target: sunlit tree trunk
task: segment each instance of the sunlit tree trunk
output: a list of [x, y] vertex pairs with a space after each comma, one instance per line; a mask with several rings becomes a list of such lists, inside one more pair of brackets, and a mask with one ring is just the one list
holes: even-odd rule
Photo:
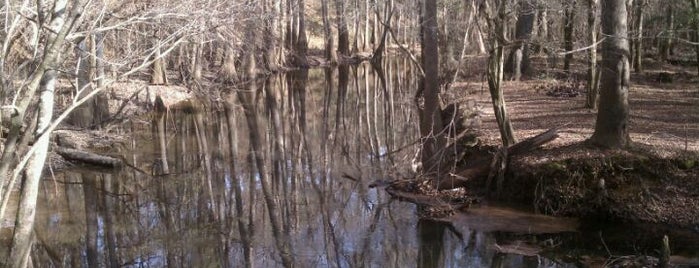
[[[49, 25], [51, 32], [48, 37], [45, 53], [43, 60], [31, 78], [25, 93], [18, 97], [23, 97], [18, 104], [18, 113], [12, 116], [20, 120], [12, 122], [21, 124], [21, 120], [27, 107], [32, 100], [32, 96], [37, 88], [41, 87], [36, 128], [32, 135], [36, 138], [34, 145], [34, 152], [27, 164], [24, 174], [24, 180], [22, 185], [9, 258], [4, 265], [8, 267], [27, 267], [34, 237], [33, 232], [38, 194], [41, 177], [49, 146], [50, 136], [46, 132], [50, 126], [53, 114], [54, 96], [58, 72], [54, 69], [61, 56], [62, 48], [66, 36], [71, 29], [73, 22], [79, 18], [85, 5], [84, 1], [74, 1], [69, 13], [66, 0], [59, 0], [54, 3], [52, 18]], [[4, 218], [5, 207], [12, 187], [6, 187], [3, 192], [0, 188], [2, 206], [0, 210], [0, 219]], [[7, 178], [4, 169], [0, 175], [0, 183], [5, 183]], [[3, 155], [3, 162], [8, 149], [7, 143]]]
[[491, 38], [492, 46], [488, 60], [488, 68], [487, 73], [488, 83], [495, 115], [501, 135], [501, 139], [504, 147], [508, 147], [516, 142], [513, 129], [507, 112], [502, 85], [504, 69], [503, 67], [504, 59], [504, 48], [501, 43], [505, 33], [504, 27], [506, 16], [506, 0], [501, 0], [497, 2], [497, 17], [490, 23], [493, 27], [493, 33]]
[[150, 83], [156, 85], [162, 85], [167, 84], [166, 68], [164, 59], [162, 59], [161, 51], [160, 46], [160, 42], [154, 38], [153, 43], [155, 47], [155, 53], [154, 55], [155, 59], [151, 67], [151, 79]]
[[644, 14], [643, 9], [645, 5], [645, 0], [635, 0], [635, 20], [634, 24], [635, 28], [635, 37], [632, 42], [633, 50], [632, 48], [633, 54], [633, 67], [634, 71], [638, 72], [642, 72], [643, 70], [642, 58], [643, 54], [643, 28]]
[[628, 103], [628, 97], [630, 70], [629, 61], [629, 48], [627, 24], [627, 10], [624, 0], [606, 0], [601, 2], [601, 17], [602, 33], [606, 38], [602, 45], [602, 54], [600, 94], [600, 100], [594, 133], [590, 139], [592, 144], [607, 148], [623, 148], [630, 144], [628, 125], [629, 108]]
[[597, 42], [597, 9], [599, 0], [587, 0], [588, 4], [588, 34], [589, 42], [592, 46], [588, 51], [588, 66], [587, 77], [588, 83], [586, 105], [587, 108], [593, 109], [597, 109], [598, 85], [597, 58], [597, 46], [595, 45]]

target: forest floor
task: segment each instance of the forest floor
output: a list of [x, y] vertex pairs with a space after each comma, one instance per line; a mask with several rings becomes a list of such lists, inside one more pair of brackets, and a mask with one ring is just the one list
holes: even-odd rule
[[[632, 73], [629, 97], [630, 116], [629, 127], [633, 146], [625, 150], [604, 150], [586, 145], [584, 141], [592, 135], [597, 112], [584, 107], [586, 84], [583, 72], [568, 76], [561, 72], [540, 73], [519, 82], [507, 81], [503, 83], [507, 107], [517, 139], [522, 140], [555, 127], [559, 128], [559, 137], [541, 148], [515, 157], [510, 162], [500, 200], [534, 205], [536, 210], [553, 215], [608, 218], [625, 221], [660, 223], [699, 230], [699, 85], [699, 79], [694, 68], [662, 64], [647, 59], [644, 73]], [[469, 58], [465, 70], [476, 75], [463, 77], [451, 88], [456, 103], [477, 102], [482, 122], [479, 135], [482, 148], [494, 148], [500, 144], [500, 137], [487, 87], [481, 76], [485, 72], [478, 66], [486, 66], [484, 57]], [[535, 69], [543, 70], [545, 59], [533, 58]], [[584, 62], [575, 62], [572, 70], [585, 70]], [[667, 84], [668, 75], [673, 80]]]

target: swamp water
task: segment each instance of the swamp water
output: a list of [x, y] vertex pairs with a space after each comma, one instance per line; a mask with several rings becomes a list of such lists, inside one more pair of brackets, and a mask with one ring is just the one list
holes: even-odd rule
[[[381, 188], [367, 188], [374, 180], [409, 174], [411, 160], [417, 151], [418, 120], [413, 101], [417, 80], [408, 60], [387, 62], [379, 71], [368, 65], [293, 72], [275, 76], [225, 96], [223, 107], [195, 113], [173, 111], [166, 119], [167, 131], [158, 132], [148, 120], [131, 120], [113, 131], [128, 137], [120, 150], [130, 166], [113, 172], [76, 170], [46, 175], [40, 194], [33, 262], [38, 267], [246, 267], [473, 267], [569, 267], [607, 264], [633, 254], [658, 256], [661, 235], [672, 232], [659, 227], [601, 226], [595, 223], [583, 223], [577, 228], [566, 226], [569, 231], [552, 233], [546, 224], [549, 219], [504, 207], [484, 206], [472, 213], [464, 212], [454, 225], [418, 220], [416, 205], [394, 200]], [[697, 233], [689, 231], [670, 235], [673, 252], [691, 258], [699, 252]]]

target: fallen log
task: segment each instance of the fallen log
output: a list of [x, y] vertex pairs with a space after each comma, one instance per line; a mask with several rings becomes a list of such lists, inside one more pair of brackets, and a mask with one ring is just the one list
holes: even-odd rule
[[[460, 171], [447, 177], [442, 179], [436, 187], [440, 190], [445, 190], [465, 187], [472, 180], [478, 178], [485, 178], [489, 175], [493, 156], [488, 156], [477, 159]], [[533, 150], [557, 138], [558, 136], [558, 128], [552, 128], [540, 134], [522, 141], [513, 145], [508, 148], [507, 153], [508, 157], [510, 157]]]
[[90, 152], [74, 149], [63, 147], [58, 147], [53, 150], [64, 158], [69, 161], [79, 162], [96, 166], [108, 168], [117, 168], [123, 165], [122, 159], [97, 154]]

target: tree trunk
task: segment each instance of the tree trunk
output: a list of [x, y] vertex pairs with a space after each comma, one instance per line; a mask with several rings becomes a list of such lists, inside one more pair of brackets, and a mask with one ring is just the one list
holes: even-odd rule
[[635, 13], [635, 27], [636, 35], [633, 41], [633, 67], [634, 71], [639, 72], [643, 71], [642, 59], [643, 53], [643, 26], [644, 14], [643, 9], [645, 5], [645, 0], [635, 0], [636, 8]]
[[530, 0], [520, 1], [519, 10], [519, 17], [516, 24], [515, 39], [516, 44], [514, 48], [510, 53], [507, 60], [507, 67], [505, 71], [513, 76], [513, 80], [519, 81], [522, 75], [530, 73], [529, 44], [534, 24], [535, 16], [535, 7], [536, 3]]
[[535, 53], [540, 53], [544, 50], [546, 50], [545, 46], [546, 45], [542, 44], [544, 40], [550, 40], [549, 37], [548, 14], [547, 9], [545, 6], [540, 8], [538, 14], [539, 14], [538, 19], [539, 20], [538, 24], [539, 28], [537, 32], [538, 36], [539, 44], [535, 49]]
[[349, 32], [347, 28], [346, 21], [344, 13], [344, 0], [335, 0], [337, 26], [338, 32], [338, 51], [341, 55], [346, 56], [350, 56], [349, 37]]
[[305, 0], [298, 0], [298, 39], [295, 46], [296, 52], [296, 62], [297, 66], [305, 68], [309, 67], [308, 66], [307, 54], [308, 46], [308, 42], [305, 27]]
[[[7, 267], [27, 267], [29, 257], [34, 238], [34, 227], [38, 193], [41, 177], [48, 151], [50, 140], [50, 135], [42, 135], [48, 128], [51, 123], [53, 113], [54, 99], [54, 94], [57, 81], [57, 71], [53, 70], [49, 70], [45, 74], [42, 80], [42, 88], [40, 99], [39, 113], [37, 127], [33, 135], [39, 139], [32, 145], [37, 148], [28, 163], [25, 171], [24, 180], [21, 190], [19, 205], [17, 212], [10, 256]], [[59, 2], [55, 8], [65, 7], [65, 2]], [[7, 191], [13, 190], [8, 187]]]
[[504, 47], [500, 45], [501, 39], [505, 34], [504, 30], [506, 17], [506, 5], [505, 0], [501, 0], [498, 4], [497, 8], [498, 12], [497, 17], [493, 23], [490, 24], [494, 26], [494, 32], [492, 38], [492, 48], [488, 60], [488, 69], [487, 73], [489, 88], [493, 105], [494, 111], [499, 128], [502, 142], [504, 147], [508, 147], [516, 142], [513, 129], [508, 116], [503, 91], [501, 86], [503, 78]]
[[694, 41], [696, 44], [694, 45], [696, 50], [697, 68], [697, 73], [699, 76], [699, 0], [690, 0], [692, 5], [693, 10], [694, 22], [693, 27], [694, 25], [694, 37], [695, 35]]
[[594, 133], [590, 139], [591, 144], [606, 148], [620, 148], [627, 147], [630, 143], [628, 124], [629, 109], [628, 104], [629, 76], [630, 77], [628, 32], [627, 27], [627, 11], [624, 0], [604, 0], [602, 4], [602, 34], [607, 37], [603, 43], [602, 65], [599, 108]]
[[592, 109], [596, 109], [597, 107], [598, 86], [597, 81], [597, 48], [596, 44], [597, 42], [597, 16], [598, 0], [588, 0], [588, 31], [589, 43], [593, 45], [588, 51], [588, 70], [587, 74], [588, 84], [587, 92], [586, 107]]
[[[564, 37], [564, 47], [565, 51], [569, 52], [574, 49], [574, 44], [573, 37], [574, 39], [575, 20], [575, 16], [576, 0], [568, 0], [567, 4], [565, 8], [565, 14]], [[570, 66], [572, 62], [573, 58], [573, 53], [566, 53], [564, 60], [564, 70], [566, 73], [570, 73]]]
[[[425, 75], [422, 79], [422, 85], [424, 100], [424, 104], [420, 118], [420, 130], [422, 138], [422, 160], [424, 171], [428, 173], [439, 172], [438, 168], [440, 159], [439, 154], [445, 143], [444, 136], [441, 132], [442, 128], [442, 120], [440, 112], [439, 91], [439, 70], [437, 10], [436, 1], [430, 0], [422, 0], [421, 32], [422, 46], [422, 64]], [[439, 183], [437, 179], [435, 183]]]
[[321, 10], [323, 22], [324, 32], [325, 46], [324, 51], [326, 60], [333, 64], [337, 62], [336, 54], [334, 49], [332, 32], [331, 25], [330, 21], [328, 17], [328, 7], [327, 0], [321, 0]]
[[670, 55], [670, 51], [672, 44], [672, 40], [674, 37], [674, 9], [670, 1], [667, 5], [667, 11], [665, 21], [666, 25], [665, 30], [666, 33], [661, 35], [660, 56], [662, 61], [666, 61]]
[[161, 53], [160, 44], [158, 40], [154, 40], [153, 43], [156, 47], [155, 55], [155, 59], [152, 64], [151, 73], [151, 84], [156, 85], [162, 85], [167, 84], [166, 71], [165, 61], [162, 58]]
[[[87, 49], [86, 40], [84, 40], [75, 47], [75, 51], [78, 60], [77, 67], [77, 86], [79, 94], [76, 94], [76, 98], [80, 98], [86, 95], [92, 90], [92, 86], [90, 83], [90, 54]], [[75, 126], [85, 128], [90, 127], [93, 121], [94, 101], [89, 101], [74, 110], [69, 119], [69, 123]]]

